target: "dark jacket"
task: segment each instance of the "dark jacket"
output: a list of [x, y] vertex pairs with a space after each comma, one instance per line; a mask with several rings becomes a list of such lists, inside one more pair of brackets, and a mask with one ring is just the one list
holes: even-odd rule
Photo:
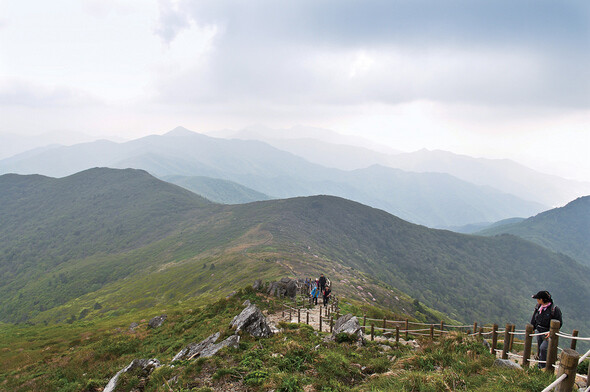
[[319, 279], [319, 283], [320, 287], [325, 287], [326, 285], [326, 281], [327, 281], [326, 277], [322, 276]]
[[538, 311], [539, 307], [538, 303], [531, 319], [531, 323], [535, 329], [539, 332], [548, 332], [550, 329], [550, 323], [552, 319], [560, 320], [560, 328], [563, 326], [561, 309], [553, 303], [549, 307], [545, 308], [540, 314]]

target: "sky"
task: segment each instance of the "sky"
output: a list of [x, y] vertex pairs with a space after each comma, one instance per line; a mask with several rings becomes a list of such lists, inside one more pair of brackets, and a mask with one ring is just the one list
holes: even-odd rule
[[549, 173], [590, 181], [590, 19], [590, 1], [498, 0], [362, 0], [233, 1], [219, 0], [96, 0], [16, 1], [0, 0], [0, 134], [34, 135], [49, 132], [77, 132], [109, 138], [134, 138], [149, 134], [163, 133], [180, 125], [198, 132], [243, 128], [256, 124], [279, 128], [306, 125], [361, 136], [399, 150], [440, 149], [473, 156], [512, 159]]

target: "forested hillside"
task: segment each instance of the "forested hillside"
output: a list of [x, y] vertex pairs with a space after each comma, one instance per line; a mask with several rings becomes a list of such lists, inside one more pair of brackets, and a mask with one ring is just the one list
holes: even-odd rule
[[[2, 209], [1, 220], [11, 222], [10, 236], [0, 246], [3, 279], [0, 313], [5, 321], [34, 319], [51, 321], [63, 317], [78, 317], [83, 308], [101, 312], [153, 306], [201, 296], [212, 298], [223, 296], [257, 278], [270, 279], [287, 273], [293, 276], [314, 275], [323, 271], [331, 275], [337, 290], [359, 300], [395, 305], [394, 295], [406, 293], [427, 306], [444, 312], [451, 318], [468, 322], [527, 322], [534, 302], [529, 296], [540, 289], [550, 290], [564, 311], [567, 325], [583, 330], [590, 324], [590, 316], [585, 312], [586, 300], [590, 294], [590, 271], [569, 258], [511, 235], [486, 238], [430, 229], [406, 222], [383, 211], [336, 197], [318, 196], [227, 206], [211, 204], [185, 190], [155, 179], [143, 171], [96, 169], [62, 179], [53, 179], [35, 176], [4, 176], [3, 197], [13, 201]], [[382, 288], [371, 298], [360, 286], [367, 284]], [[92, 309], [97, 302], [102, 309]]]
[[493, 227], [477, 233], [489, 236], [505, 233], [513, 234], [558, 252], [568, 255], [586, 266], [590, 266], [590, 195], [576, 199], [565, 206], [544, 212], [520, 222]]

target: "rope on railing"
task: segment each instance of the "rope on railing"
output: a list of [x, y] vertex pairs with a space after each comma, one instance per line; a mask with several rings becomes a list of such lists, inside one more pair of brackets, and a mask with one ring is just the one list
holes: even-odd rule
[[[556, 335], [562, 337], [575, 340], [590, 341], [590, 337], [576, 337], [569, 335], [565, 335], [561, 333], [557, 333]], [[534, 336], [533, 334], [532, 336]]]
[[580, 357], [578, 363], [582, 363], [590, 354], [590, 350], [588, 351], [584, 354], [584, 355]]
[[567, 374], [564, 373], [559, 377], [552, 383], [544, 389], [543, 390], [542, 392], [548, 392], [552, 390], [560, 383], [566, 378], [567, 378]]

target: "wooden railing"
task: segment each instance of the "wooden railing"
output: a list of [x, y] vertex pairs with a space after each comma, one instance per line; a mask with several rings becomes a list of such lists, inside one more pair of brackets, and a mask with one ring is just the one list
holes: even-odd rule
[[[545, 363], [545, 371], [554, 372], [557, 367], [557, 379], [542, 391], [547, 392], [554, 389], [559, 392], [572, 392], [576, 376], [586, 378], [588, 385], [590, 378], [590, 367], [587, 375], [576, 375], [577, 365], [590, 355], [590, 350], [581, 356], [575, 351], [578, 340], [590, 341], [590, 338], [578, 337], [578, 331], [574, 329], [571, 335], [559, 333], [560, 322], [552, 319], [549, 334], [549, 341], [546, 361], [531, 359], [533, 337], [547, 333], [534, 333], [532, 324], [527, 324], [524, 330], [515, 330], [515, 324], [506, 324], [504, 330], [499, 330], [497, 323], [490, 326], [479, 326], [476, 322], [471, 325], [456, 325], [446, 324], [442, 321], [436, 324], [415, 322], [408, 319], [396, 320], [369, 318], [365, 315], [355, 317], [362, 320], [362, 328], [364, 333], [374, 340], [378, 333], [390, 333], [398, 343], [402, 335], [406, 341], [413, 337], [428, 338], [432, 340], [439, 338], [452, 331], [462, 331], [471, 336], [477, 336], [483, 339], [489, 336], [491, 353], [499, 356], [503, 359], [516, 358], [522, 361], [522, 365], [526, 368], [532, 363]], [[310, 324], [309, 300], [303, 296], [298, 296], [290, 303], [285, 303], [283, 313], [284, 318], [288, 312], [289, 320], [293, 320], [296, 314], [298, 324], [302, 322], [302, 313], [305, 324]], [[327, 308], [320, 305], [319, 316], [319, 331], [332, 332], [334, 323], [340, 316], [337, 297], [333, 297]], [[522, 356], [513, 352], [515, 336], [524, 336], [524, 340], [518, 343], [523, 347]], [[570, 348], [562, 349], [558, 347], [560, 337], [571, 340]], [[590, 387], [588, 387], [581, 392], [590, 392]], [[502, 349], [498, 349], [498, 343], [502, 343]], [[562, 350], [558, 361], [558, 350]]]

